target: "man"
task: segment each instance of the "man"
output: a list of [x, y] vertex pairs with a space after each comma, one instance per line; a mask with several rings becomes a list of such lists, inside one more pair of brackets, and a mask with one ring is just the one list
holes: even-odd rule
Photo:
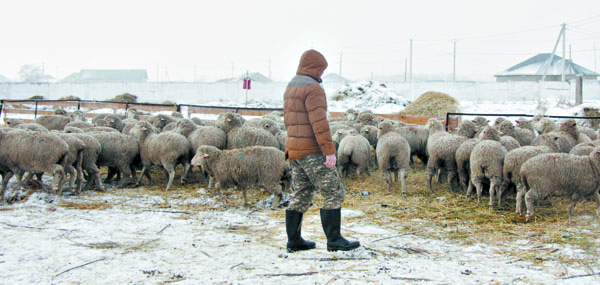
[[327, 105], [325, 93], [320, 84], [322, 75], [327, 66], [327, 61], [322, 54], [314, 50], [307, 50], [301, 57], [296, 75], [288, 85], [284, 95], [284, 121], [288, 134], [285, 152], [286, 160], [289, 160], [292, 168], [292, 196], [290, 204], [286, 212], [286, 231], [288, 236], [287, 249], [290, 252], [315, 248], [315, 242], [304, 240], [301, 236], [301, 226], [303, 215], [312, 204], [314, 192], [318, 191], [324, 198], [324, 204], [320, 211], [322, 226], [327, 238], [327, 251], [334, 251], [341, 250], [345, 251], [355, 249], [361, 245], [358, 241], [351, 242], [347, 240], [340, 234], [341, 210], [345, 190], [335, 170], [336, 160], [336, 151], [333, 143], [327, 118]]

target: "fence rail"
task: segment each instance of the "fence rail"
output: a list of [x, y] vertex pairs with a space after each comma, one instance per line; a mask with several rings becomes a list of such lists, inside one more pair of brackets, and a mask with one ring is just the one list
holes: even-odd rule
[[[526, 114], [510, 114], [488, 113], [457, 113], [451, 112], [446, 114], [445, 127], [446, 131], [450, 131], [458, 129], [459, 120], [460, 116], [470, 116], [493, 117], [533, 117], [536, 115]], [[584, 119], [592, 121], [594, 120], [600, 120], [600, 116], [558, 116], [548, 115], [543, 117], [547, 118], [566, 119], [577, 119], [579, 120]], [[596, 122], [592, 122], [592, 124], [599, 122], [597, 121]]]
[[[231, 112], [249, 116], [261, 116], [274, 111], [282, 112], [283, 108], [252, 108], [244, 107], [212, 106], [181, 104], [169, 104], [135, 103], [87, 100], [35, 100], [31, 99], [25, 100], [1, 99], [0, 115], [6, 122], [6, 120], [19, 115], [33, 116], [33, 120], [29, 119], [23, 119], [24, 122], [34, 121], [38, 116], [53, 114], [53, 110], [58, 108], [78, 110], [83, 110], [88, 111], [84, 114], [88, 119], [93, 117], [97, 114], [91, 111], [102, 109], [108, 109], [115, 113], [121, 110], [125, 112], [130, 108], [136, 108], [139, 114], [141, 119], [147, 119], [152, 113], [176, 111], [180, 112], [189, 118], [194, 114], [213, 114], [215, 115], [226, 112]], [[419, 116], [395, 114], [375, 114], [378, 116], [394, 120], [399, 120], [409, 124], [423, 125], [433, 116]], [[330, 115], [335, 118], [344, 117], [344, 112], [330, 112]], [[445, 121], [443, 117], [437, 117], [444, 123]]]

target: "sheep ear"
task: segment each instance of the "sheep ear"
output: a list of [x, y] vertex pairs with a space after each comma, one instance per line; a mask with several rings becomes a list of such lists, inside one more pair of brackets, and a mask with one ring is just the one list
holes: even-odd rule
[[542, 140], [545, 140], [545, 136], [542, 136]]
[[203, 153], [202, 156], [204, 158], [206, 158], [210, 156], [206, 153]]
[[142, 127], [141, 130], [146, 131], [148, 129], [146, 127]]
[[370, 132], [370, 129], [365, 129], [365, 132], [368, 133]]

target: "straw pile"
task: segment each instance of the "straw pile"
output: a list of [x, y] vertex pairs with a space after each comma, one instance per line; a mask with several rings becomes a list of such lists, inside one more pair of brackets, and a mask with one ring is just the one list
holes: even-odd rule
[[449, 112], [457, 112], [459, 109], [459, 101], [447, 94], [439, 92], [432, 91], [428, 91], [421, 95], [414, 101], [408, 105], [406, 107], [400, 114], [405, 115], [411, 115], [432, 116], [441, 117], [445, 116]]

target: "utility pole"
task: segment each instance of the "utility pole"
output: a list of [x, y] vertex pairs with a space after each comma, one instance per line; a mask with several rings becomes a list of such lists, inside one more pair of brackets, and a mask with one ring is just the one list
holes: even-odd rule
[[566, 25], [564, 22], [562, 25], [562, 45], [563, 43], [562, 65], [561, 82], [564, 82], [565, 80], [565, 63], [566, 57], [565, 59], [566, 47]]
[[412, 84], [413, 78], [413, 40], [411, 37], [410, 42], [410, 66], [409, 70], [410, 72], [409, 79]]
[[556, 42], [554, 46], [553, 50], [550, 56], [546, 61], [542, 67], [543, 72], [543, 76], [542, 77], [541, 82], [544, 82], [548, 69], [549, 65], [551, 64], [555, 53], [557, 48], [565, 29], [565, 25], [563, 23], [563, 25], [560, 32]]
[[456, 82], [456, 41], [454, 38], [453, 43], [453, 48], [454, 46], [453, 53], [453, 81]]
[[340, 54], [340, 67], [339, 74], [341, 78], [342, 75], [342, 58], [343, 54], [341, 52]]
[[596, 45], [595, 40], [593, 45], [594, 49], [594, 71], [597, 72], [597, 66], [596, 62], [597, 64], [596, 55]]
[[407, 81], [407, 60], [409, 59], [405, 58], [404, 71], [404, 83], [408, 82]]

